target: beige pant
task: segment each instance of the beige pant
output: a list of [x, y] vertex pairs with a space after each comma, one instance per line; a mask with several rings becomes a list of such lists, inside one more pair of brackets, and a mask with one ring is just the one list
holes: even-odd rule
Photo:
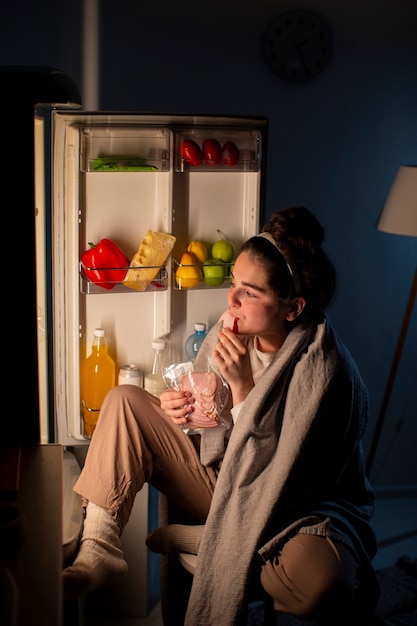
[[86, 501], [90, 500], [109, 511], [117, 520], [122, 531], [128, 521], [136, 494], [146, 481], [199, 521], [204, 522], [208, 513], [220, 465], [205, 468], [200, 462], [198, 450], [199, 436], [188, 436], [161, 410], [159, 400], [139, 387], [128, 385], [121, 385], [112, 389], [105, 398], [96, 428], [91, 441], [82, 472], [74, 488]]
[[262, 567], [261, 580], [262, 586], [273, 599], [275, 610], [283, 611], [307, 620], [320, 620], [321, 623], [354, 625], [353, 616], [346, 613], [346, 608], [352, 605], [357, 581], [358, 563], [353, 553], [340, 542], [335, 542], [325, 537], [299, 533], [286, 542], [278, 555], [270, 560]]

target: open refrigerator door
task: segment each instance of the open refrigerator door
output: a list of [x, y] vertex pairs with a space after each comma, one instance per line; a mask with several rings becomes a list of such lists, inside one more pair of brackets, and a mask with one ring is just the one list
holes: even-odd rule
[[[94, 328], [105, 328], [109, 349], [118, 367], [134, 362], [145, 372], [152, 338], [167, 337], [171, 362], [184, 359], [184, 343], [196, 320], [206, 323], [207, 329], [213, 325], [226, 307], [226, 290], [230, 283], [230, 266], [225, 266], [224, 281], [213, 287], [204, 277], [204, 268], [199, 266], [200, 280], [189, 289], [176, 279], [182, 256], [191, 241], [200, 240], [207, 243], [207, 250], [224, 233], [237, 250], [246, 239], [258, 232], [261, 213], [261, 166], [266, 120], [176, 116], [154, 116], [135, 114], [68, 112], [52, 109], [51, 196], [50, 206], [44, 189], [39, 185], [38, 219], [40, 224], [38, 250], [47, 256], [38, 266], [46, 274], [40, 282], [39, 302], [46, 302], [39, 316], [50, 342], [45, 358], [53, 359], [47, 366], [54, 382], [53, 411], [56, 432], [48, 437], [67, 445], [86, 443], [80, 418], [80, 367], [88, 354]], [[175, 237], [175, 244], [165, 263], [155, 269], [155, 277], [144, 285], [118, 279], [107, 290], [91, 280], [81, 260], [89, 246], [109, 238], [122, 250], [129, 261], [133, 258], [148, 231], [166, 233]], [[202, 156], [200, 163], [183, 157], [183, 145], [188, 142], [201, 147], [208, 138], [220, 146], [228, 144], [236, 145], [238, 157], [231, 164], [220, 159], [214, 165]]]

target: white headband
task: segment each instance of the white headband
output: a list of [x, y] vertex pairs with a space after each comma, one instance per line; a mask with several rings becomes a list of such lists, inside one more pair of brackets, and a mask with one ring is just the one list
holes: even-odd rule
[[275, 240], [269, 232], [263, 232], [255, 236], [257, 237], [261, 237], [265, 239], [270, 242], [281, 255], [285, 261], [289, 272], [292, 278], [294, 286], [296, 296], [301, 295], [301, 283], [300, 274], [298, 270], [297, 266], [294, 261], [291, 257], [283, 253], [277, 244]]

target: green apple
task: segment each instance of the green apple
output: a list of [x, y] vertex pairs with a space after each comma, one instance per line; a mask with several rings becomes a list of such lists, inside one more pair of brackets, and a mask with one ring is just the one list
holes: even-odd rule
[[226, 239], [220, 239], [214, 243], [212, 247], [211, 254], [212, 258], [221, 261], [225, 263], [229, 263], [233, 260], [235, 253], [234, 244], [230, 241]]
[[212, 258], [207, 260], [203, 264], [203, 272], [204, 278], [206, 285], [213, 287], [214, 286], [219, 286], [223, 283], [225, 275], [225, 268], [224, 263], [216, 259]]

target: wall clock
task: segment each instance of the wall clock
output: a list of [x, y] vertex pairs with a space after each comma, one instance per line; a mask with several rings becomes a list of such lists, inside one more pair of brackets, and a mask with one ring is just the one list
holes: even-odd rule
[[270, 69], [281, 78], [293, 82], [299, 82], [309, 80], [321, 73], [330, 60], [332, 53], [332, 38], [329, 30], [321, 18], [310, 12], [299, 10], [294, 10], [281, 15], [272, 22], [267, 29], [264, 39], [264, 53], [265, 59]]

